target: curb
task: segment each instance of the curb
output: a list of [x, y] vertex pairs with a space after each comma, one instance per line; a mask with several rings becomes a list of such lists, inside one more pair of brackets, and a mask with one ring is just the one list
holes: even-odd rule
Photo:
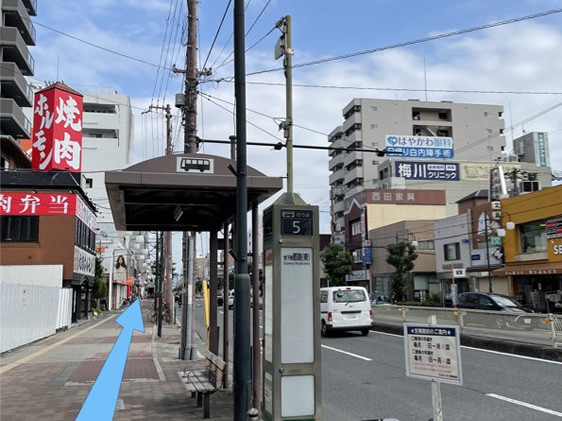
[[[562, 349], [558, 348], [514, 341], [504, 340], [466, 335], [461, 333], [460, 337], [461, 341], [461, 346], [465, 346], [484, 349], [506, 353], [547, 360], [562, 362]], [[371, 330], [377, 332], [389, 333], [403, 336], [403, 327], [400, 325], [396, 325], [380, 323], [373, 323]]]

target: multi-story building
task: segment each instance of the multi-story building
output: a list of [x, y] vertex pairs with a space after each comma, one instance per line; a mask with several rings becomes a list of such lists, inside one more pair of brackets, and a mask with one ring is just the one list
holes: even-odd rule
[[497, 169], [501, 165], [507, 191], [515, 193], [533, 191], [552, 186], [552, 176], [550, 167], [538, 166], [534, 163], [518, 162], [518, 156], [512, 155], [504, 158], [502, 162], [486, 162], [449, 160], [441, 162], [425, 162], [418, 160], [414, 161], [409, 159], [387, 159], [379, 165], [379, 189], [399, 189], [424, 190], [429, 188], [443, 190], [446, 197], [448, 215], [455, 215], [457, 211], [457, 202], [468, 195], [475, 191], [489, 188], [490, 178], [490, 170]]
[[37, 4], [36, 0], [3, 0], [0, 4], [1, 17], [0, 22], [0, 134], [2, 155], [0, 164], [1, 169], [14, 168], [29, 168], [31, 164], [20, 154], [18, 139], [31, 139], [31, 123], [22, 109], [33, 106], [33, 95], [24, 76], [34, 76], [34, 61], [27, 46], [35, 46], [35, 29], [29, 16], [36, 16]]
[[[329, 134], [330, 150], [329, 168], [331, 172], [329, 180], [332, 192], [332, 211], [333, 233], [344, 227], [345, 200], [366, 189], [383, 188], [381, 181], [381, 166], [385, 156], [429, 163], [445, 163], [452, 159], [459, 161], [493, 161], [500, 158], [505, 145], [503, 113], [503, 107], [497, 105], [452, 103], [448, 101], [432, 102], [371, 99], [354, 99], [343, 109], [344, 123]], [[425, 189], [434, 189], [434, 181], [425, 180]], [[341, 229], [339, 234], [334, 234], [335, 240], [343, 241], [344, 235]], [[375, 151], [393, 151], [393, 155], [379, 152]], [[403, 188], [406, 186], [389, 186], [385, 188]]]
[[345, 200], [344, 224], [342, 245], [353, 254], [354, 261], [352, 273], [347, 277], [347, 281], [368, 286], [371, 278], [367, 269], [372, 260], [371, 256], [365, 253], [370, 251], [370, 242], [377, 240], [371, 234], [375, 229], [402, 221], [409, 220], [431, 220], [443, 218], [447, 215], [446, 208], [445, 192], [441, 190], [412, 190], [395, 189], [391, 190], [366, 190]]
[[82, 163], [83, 186], [86, 192], [99, 207], [98, 224], [101, 230], [110, 237], [123, 239], [123, 235], [116, 233], [105, 185], [105, 176], [104, 171], [128, 168], [133, 162], [133, 119], [129, 97], [125, 95], [101, 93], [92, 94], [85, 92], [83, 99], [83, 124], [82, 135], [83, 165]]
[[501, 217], [502, 225], [508, 228], [508, 223], [514, 224], [514, 230], [507, 229], [504, 244], [505, 266], [494, 271], [495, 275], [508, 275], [512, 294], [515, 298], [539, 311], [546, 312], [562, 311], [562, 184], [539, 191], [505, 199], [501, 201], [501, 209], [497, 211]]
[[414, 262], [414, 269], [408, 274], [407, 293], [409, 300], [424, 301], [432, 294], [441, 292], [440, 284], [436, 277], [434, 232], [434, 220], [419, 219], [415, 221], [402, 221], [387, 225], [370, 231], [369, 235], [372, 252], [372, 264], [370, 268], [371, 281], [370, 290], [378, 292], [384, 295], [391, 296], [391, 277], [396, 269], [386, 262], [388, 245], [402, 241], [409, 242], [416, 247], [417, 258]]

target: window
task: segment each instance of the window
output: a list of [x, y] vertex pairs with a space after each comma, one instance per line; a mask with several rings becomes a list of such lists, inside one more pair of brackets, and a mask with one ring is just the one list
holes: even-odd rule
[[355, 221], [357, 222], [353, 222], [351, 226], [351, 231], [352, 235], [357, 235], [361, 234], [361, 222], [359, 221]]
[[373, 160], [372, 163], [372, 165], [379, 165], [379, 161], [377, 160]]
[[86, 178], [85, 180], [85, 184], [86, 188], [93, 188], [93, 178]]
[[378, 142], [372, 142], [371, 145], [373, 147], [378, 148], [379, 144]]
[[378, 109], [378, 107], [376, 106], [370, 106], [371, 110], [372, 111], [376, 112]]
[[321, 295], [320, 300], [321, 303], [327, 303], [328, 297], [328, 291], [321, 291]]
[[545, 227], [546, 221], [542, 220], [543, 221], [535, 221], [519, 225], [520, 241], [521, 253], [529, 253], [544, 252], [547, 250], [546, 231]]
[[1, 171], [5, 171], [9, 170], [9, 162], [8, 158], [2, 155], [1, 157], [0, 164], [0, 169]]
[[458, 243], [450, 243], [444, 245], [444, 251], [445, 261], [459, 260], [460, 258], [460, 244]]
[[363, 256], [362, 249], [358, 249], [352, 252], [353, 262], [354, 263], [362, 263], [363, 261]]
[[1, 225], [0, 241], [5, 242], [37, 242], [38, 238], [39, 216], [9, 216], [0, 216]]
[[418, 243], [417, 249], [421, 251], [426, 251], [435, 250], [434, 245], [434, 240], [419, 240]]
[[371, 129], [377, 129], [378, 128], [378, 124], [371, 124]]
[[333, 292], [333, 303], [338, 303], [363, 302], [367, 300], [364, 290], [353, 290], [341, 289]]

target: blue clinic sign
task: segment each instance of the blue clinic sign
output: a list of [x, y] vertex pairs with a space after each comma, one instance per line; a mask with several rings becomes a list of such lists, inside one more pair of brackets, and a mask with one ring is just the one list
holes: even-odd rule
[[460, 179], [459, 174], [459, 163], [430, 162], [413, 161], [401, 161], [395, 163], [395, 176], [407, 179], [418, 180], [432, 180], [457, 181]]
[[385, 148], [389, 151], [388, 156], [396, 156], [420, 158], [454, 158], [453, 138], [449, 137], [410, 136], [392, 135], [385, 136]]

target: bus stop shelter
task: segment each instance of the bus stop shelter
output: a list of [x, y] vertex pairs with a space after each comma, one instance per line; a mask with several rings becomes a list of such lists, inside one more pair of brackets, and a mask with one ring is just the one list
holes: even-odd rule
[[[109, 171], [105, 173], [105, 182], [116, 229], [126, 231], [219, 231], [225, 223], [234, 220], [236, 209], [236, 178], [230, 168], [236, 168], [235, 161], [224, 157], [202, 154], [177, 154], [163, 156], [147, 160], [120, 171]], [[283, 188], [282, 178], [277, 177], [269, 177], [251, 167], [247, 167], [248, 208], [261, 203]]]
[[[209, 350], [218, 356], [217, 302], [218, 266], [217, 258], [218, 246], [217, 233], [223, 228], [227, 234], [229, 224], [235, 220], [236, 214], [237, 182], [234, 172], [237, 161], [218, 156], [205, 154], [177, 154], [158, 157], [136, 164], [124, 170], [105, 172], [105, 182], [116, 229], [123, 231], [179, 231], [210, 232], [210, 297], [211, 305]], [[252, 210], [252, 231], [255, 235], [259, 230], [257, 214], [258, 205], [282, 189], [283, 182], [281, 177], [269, 177], [248, 166], [247, 171], [247, 187], [248, 209]], [[223, 358], [228, 361], [228, 310], [223, 314]], [[256, 239], [253, 243], [253, 253], [257, 256], [258, 246]], [[258, 317], [254, 317], [253, 325], [256, 325]], [[186, 333], [182, 325], [182, 339]], [[225, 255], [229, 251], [225, 245]], [[259, 278], [255, 272], [254, 280]], [[254, 289], [258, 281], [254, 281]], [[255, 326], [254, 331], [260, 330]]]

